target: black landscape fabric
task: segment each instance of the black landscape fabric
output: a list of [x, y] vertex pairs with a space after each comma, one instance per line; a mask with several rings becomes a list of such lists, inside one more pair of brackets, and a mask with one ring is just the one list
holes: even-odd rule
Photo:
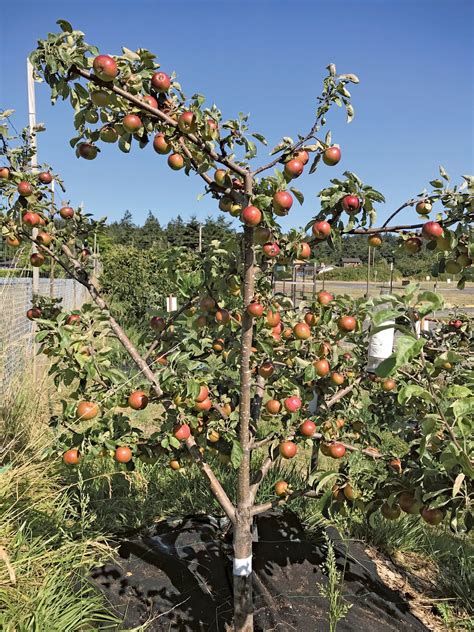
[[[112, 606], [124, 619], [121, 629], [132, 628], [151, 621], [148, 630], [182, 632], [224, 632], [232, 620], [232, 535], [225, 522], [206, 516], [189, 516], [180, 520], [164, 520], [140, 535], [121, 542], [117, 561], [92, 570], [92, 581], [105, 595]], [[326, 557], [326, 549], [323, 538], [320, 545], [309, 541], [298, 517], [290, 511], [266, 513], [257, 519], [254, 555], [255, 631], [328, 632], [328, 602], [320, 593], [320, 584], [328, 583], [323, 568]], [[411, 613], [402, 595], [389, 589], [378, 577], [374, 564], [358, 543], [351, 542], [349, 547], [341, 541], [335, 528], [327, 531], [334, 545], [338, 567], [345, 570], [344, 597], [352, 606], [345, 618], [338, 623], [338, 632], [420, 632], [428, 629]]]

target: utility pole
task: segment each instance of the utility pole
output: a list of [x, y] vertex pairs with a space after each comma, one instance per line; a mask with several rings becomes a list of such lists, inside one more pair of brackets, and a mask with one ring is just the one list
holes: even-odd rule
[[[30, 134], [30, 145], [32, 150], [31, 161], [32, 172], [36, 171], [38, 166], [36, 136], [36, 117], [35, 94], [35, 90], [33, 74], [33, 67], [28, 57], [27, 59], [27, 83], [28, 105], [29, 130]], [[32, 265], [32, 296], [39, 295], [39, 268]], [[37, 346], [33, 343], [33, 382], [36, 383], [37, 377]], [[32, 241], [31, 254], [37, 253], [37, 245]], [[38, 228], [33, 228], [32, 233], [33, 240], [37, 238], [38, 232]], [[35, 338], [36, 330], [36, 326], [33, 321], [32, 328], [33, 339]]]
[[[49, 280], [50, 282], [50, 298], [53, 299], [55, 294], [54, 291], [54, 265], [55, 263], [53, 259], [51, 259]], [[54, 178], [51, 183], [51, 213], [53, 216], [54, 210], [55, 185]]]

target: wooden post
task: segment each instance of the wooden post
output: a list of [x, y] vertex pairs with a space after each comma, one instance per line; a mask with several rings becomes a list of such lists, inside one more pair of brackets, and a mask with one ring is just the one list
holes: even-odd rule
[[[55, 295], [54, 290], [54, 269], [55, 263], [54, 259], [51, 259], [50, 266], [49, 284], [49, 288], [50, 298], [53, 299]], [[55, 180], [53, 179], [51, 183], [51, 213], [53, 213], [54, 209]]]

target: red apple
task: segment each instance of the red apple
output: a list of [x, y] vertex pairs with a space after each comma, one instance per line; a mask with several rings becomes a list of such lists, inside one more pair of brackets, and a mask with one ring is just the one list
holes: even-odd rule
[[135, 133], [142, 128], [142, 122], [139, 116], [135, 114], [127, 114], [122, 120], [122, 124], [126, 132], [131, 134]]
[[357, 213], [360, 207], [360, 201], [358, 197], [354, 195], [346, 195], [342, 200], [342, 208], [349, 214], [353, 214]]
[[44, 264], [45, 260], [45, 258], [43, 254], [39, 253], [33, 253], [30, 257], [30, 262], [33, 267], [39, 267]]
[[301, 408], [302, 402], [300, 398], [296, 396], [290, 396], [284, 400], [284, 406], [287, 411], [291, 413], [295, 412]]
[[308, 326], [313, 327], [319, 322], [319, 317], [315, 314], [312, 312], [307, 312], [304, 318], [305, 322]]
[[321, 359], [319, 360], [314, 362], [313, 365], [315, 369], [318, 376], [323, 377], [327, 376], [328, 375], [330, 371], [330, 367], [329, 362], [325, 359]]
[[147, 104], [155, 109], [158, 109], [158, 103], [156, 99], [152, 96], [150, 95], [146, 95], [142, 97], [143, 102]]
[[37, 241], [41, 244], [47, 247], [52, 243], [53, 237], [53, 236], [48, 233], [44, 231], [39, 231], [37, 237]]
[[296, 454], [298, 449], [296, 444], [291, 441], [285, 441], [280, 444], [279, 449], [280, 454], [283, 458], [288, 459], [293, 458]]
[[209, 397], [207, 397], [201, 401], [196, 401], [194, 405], [195, 410], [196, 410], [200, 412], [206, 411], [206, 412], [210, 410], [212, 406], [212, 402]]
[[162, 92], [163, 93], [168, 92], [171, 84], [171, 80], [170, 76], [163, 72], [159, 71], [159, 72], [154, 73], [151, 80], [151, 84], [154, 89], [158, 92]]
[[66, 320], [66, 324], [69, 325], [74, 325], [79, 323], [81, 319], [80, 315], [78, 314], [69, 314]]
[[258, 302], [254, 301], [252, 301], [247, 307], [247, 312], [252, 316], [258, 318], [262, 316], [263, 314], [264, 308], [262, 304]]
[[36, 226], [40, 224], [40, 217], [38, 213], [36, 213], [28, 211], [23, 216], [23, 222], [28, 225], [32, 227]]
[[20, 181], [17, 187], [17, 190], [20, 195], [25, 197], [30, 196], [33, 192], [33, 188], [31, 184], [29, 182], [25, 181]]
[[296, 324], [293, 328], [293, 332], [296, 338], [300, 340], [304, 340], [309, 338], [311, 337], [311, 333], [310, 328], [306, 322], [301, 322]]
[[49, 184], [52, 182], [53, 178], [50, 172], [42, 172], [38, 174], [38, 178], [42, 184]]
[[161, 132], [155, 135], [153, 142], [153, 147], [156, 152], [163, 155], [169, 153], [171, 149], [171, 144]]
[[180, 441], [184, 441], [190, 437], [191, 436], [191, 432], [190, 428], [188, 424], [182, 424], [178, 425], [174, 428], [173, 433], [174, 437]]
[[118, 73], [118, 67], [116, 61], [111, 57], [107, 55], [100, 55], [94, 58], [93, 65], [93, 69], [96, 76], [103, 81], [109, 82], [114, 80]]
[[63, 462], [69, 465], [75, 465], [79, 462], [80, 458], [80, 457], [79, 453], [77, 449], [70, 449], [63, 453]]
[[308, 163], [309, 159], [309, 154], [306, 150], [302, 149], [301, 149], [292, 157], [297, 160], [302, 162], [304, 166]]
[[206, 295], [201, 298], [199, 305], [201, 310], [206, 311], [212, 311], [216, 308], [216, 303], [214, 299], [210, 296]]
[[289, 488], [289, 484], [286, 481], [280, 480], [275, 483], [274, 490], [275, 488], [275, 494], [278, 496], [286, 496], [288, 493]]
[[444, 513], [441, 509], [435, 508], [432, 509], [427, 507], [423, 507], [420, 511], [421, 516], [424, 521], [433, 526], [439, 525], [442, 521], [444, 517]]
[[266, 361], [258, 368], [258, 372], [260, 376], [266, 379], [267, 379], [273, 375], [275, 369], [273, 363], [270, 361]]
[[322, 239], [327, 238], [331, 231], [331, 225], [326, 221], [319, 221], [312, 225], [312, 231], [314, 235], [317, 239]]
[[82, 421], [85, 420], [90, 420], [97, 416], [99, 412], [99, 408], [97, 404], [93, 402], [87, 401], [81, 401], [78, 405], [76, 411], [76, 415], [78, 419]]
[[268, 309], [266, 317], [266, 322], [268, 326], [273, 328], [279, 326], [281, 321], [281, 317], [279, 312], [272, 309]]
[[14, 236], [14, 237], [9, 236], [6, 238], [6, 242], [8, 246], [15, 248], [19, 247], [21, 245], [21, 241], [18, 237]]
[[401, 513], [400, 507], [397, 505], [391, 506], [387, 503], [384, 503], [381, 508], [381, 512], [384, 518], [388, 520], [394, 520], [399, 518]]
[[41, 317], [42, 313], [41, 309], [37, 307], [31, 307], [26, 313], [26, 315], [29, 320], [33, 320]]
[[243, 223], [247, 226], [255, 227], [261, 222], [262, 218], [262, 214], [260, 210], [256, 207], [251, 205], [243, 209], [241, 216]]
[[304, 169], [304, 164], [301, 160], [293, 159], [285, 164], [284, 171], [286, 176], [291, 179], [296, 178], [302, 174]]
[[326, 165], [330, 166], [334, 166], [340, 161], [341, 157], [341, 152], [340, 148], [336, 146], [332, 146], [327, 148], [323, 153], [323, 161]]
[[266, 401], [265, 407], [268, 412], [273, 415], [275, 415], [279, 413], [281, 408], [281, 403], [277, 400], [273, 399]]
[[422, 230], [422, 234], [425, 238], [430, 240], [435, 239], [443, 235], [444, 231], [442, 227], [438, 222], [433, 221], [429, 221], [424, 224]]
[[353, 331], [356, 327], [357, 326], [357, 322], [355, 318], [351, 316], [347, 315], [341, 317], [338, 321], [338, 325], [340, 330], [345, 332], [349, 332]]
[[92, 160], [96, 158], [98, 151], [97, 147], [90, 143], [84, 142], [77, 145], [77, 151], [79, 156], [87, 160]]
[[330, 456], [337, 459], [342, 458], [345, 454], [346, 450], [345, 446], [341, 443], [335, 442], [336, 443], [331, 443], [328, 448], [329, 456]]
[[324, 306], [326, 306], [331, 302], [334, 300], [334, 296], [330, 293], [324, 290], [321, 290], [318, 294], [317, 299], [318, 303]]
[[133, 457], [133, 454], [130, 448], [126, 446], [121, 446], [116, 448], [115, 453], [115, 460], [120, 463], [127, 463], [131, 461]]
[[135, 391], [130, 394], [128, 400], [128, 404], [132, 409], [137, 410], [144, 410], [147, 406], [149, 401], [148, 397], [144, 391]]
[[338, 386], [342, 385], [344, 383], [345, 379], [343, 374], [337, 372], [333, 372], [330, 377], [330, 378], [333, 383], [334, 384]]
[[297, 247], [297, 256], [302, 259], [306, 259], [311, 257], [311, 249], [310, 245], [306, 242], [301, 242]]
[[404, 241], [403, 246], [405, 250], [406, 251], [411, 254], [415, 254], [415, 253], [419, 252], [422, 246], [422, 240], [417, 237], [411, 237]]
[[382, 387], [384, 391], [388, 392], [393, 390], [396, 386], [395, 380], [388, 378], [382, 382]]
[[262, 247], [263, 252], [267, 258], [276, 258], [280, 253], [280, 248], [278, 244], [269, 242]]
[[168, 161], [167, 161], [170, 168], [177, 171], [178, 170], [182, 169], [184, 166], [184, 158], [178, 153], [173, 153], [168, 157]]
[[286, 191], [279, 191], [274, 194], [273, 199], [273, 206], [275, 214], [281, 216], [285, 216], [289, 211], [293, 203], [293, 199], [291, 195]]
[[206, 385], [202, 385], [201, 384], [199, 393], [195, 400], [197, 402], [202, 402], [207, 399], [208, 399], [209, 395], [209, 390], [207, 386]]
[[316, 424], [312, 421], [308, 419], [303, 422], [299, 427], [299, 429], [300, 433], [304, 436], [311, 437], [313, 436], [316, 430]]
[[9, 168], [5, 167], [0, 167], [0, 179], [7, 179], [9, 178], [10, 172]]
[[59, 213], [62, 219], [69, 219], [73, 217], [74, 215], [74, 210], [72, 207], [66, 206], [60, 209]]
[[186, 111], [181, 114], [178, 119], [178, 126], [181, 132], [188, 134], [191, 134], [195, 132], [197, 128], [197, 124], [196, 115], [190, 111]]

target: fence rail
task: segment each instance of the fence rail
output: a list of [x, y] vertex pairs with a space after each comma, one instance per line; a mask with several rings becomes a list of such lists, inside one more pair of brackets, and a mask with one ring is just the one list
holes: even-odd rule
[[[26, 311], [32, 306], [33, 290], [33, 282], [31, 278], [0, 278], [0, 396], [3, 397], [9, 389], [13, 388], [28, 367], [33, 369], [34, 359], [34, 324], [26, 318]], [[72, 279], [59, 279], [39, 278], [39, 294], [62, 299], [62, 308], [69, 311], [80, 308], [87, 298], [88, 294], [86, 288]]]

